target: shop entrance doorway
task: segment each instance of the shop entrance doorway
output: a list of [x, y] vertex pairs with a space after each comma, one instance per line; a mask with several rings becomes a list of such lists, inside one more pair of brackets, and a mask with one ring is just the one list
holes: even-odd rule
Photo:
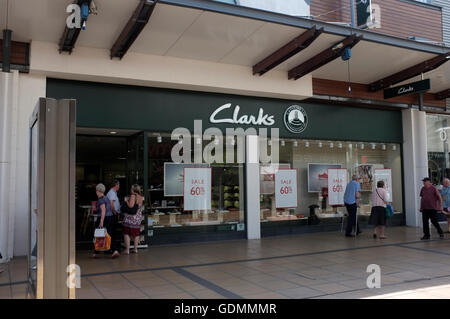
[[[132, 130], [122, 130], [77, 128], [76, 185], [76, 243], [77, 249], [87, 250], [92, 249], [93, 235], [97, 216], [93, 213], [93, 205], [97, 200], [95, 188], [100, 182], [106, 186], [106, 193], [117, 180], [121, 185], [117, 195], [121, 199], [128, 195], [132, 184], [143, 185], [143, 133]], [[120, 242], [120, 229], [117, 229], [116, 237]]]

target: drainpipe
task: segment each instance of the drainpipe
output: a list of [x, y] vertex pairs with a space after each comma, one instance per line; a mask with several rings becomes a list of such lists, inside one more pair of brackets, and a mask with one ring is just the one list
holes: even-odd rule
[[356, 27], [355, 14], [355, 0], [350, 0], [350, 4], [351, 8], [350, 6], [351, 18], [351, 25], [354, 29]]
[[11, 229], [12, 218], [10, 210], [10, 192], [11, 150], [12, 128], [13, 97], [14, 93], [15, 73], [0, 72], [0, 251], [3, 257], [0, 261], [0, 263], [7, 262], [12, 257], [13, 251], [12, 242], [13, 244], [13, 229]]
[[2, 53], [3, 53], [2, 66], [2, 71], [8, 73], [10, 72], [11, 56], [11, 47], [12, 31], [8, 29], [4, 29], [3, 32]]

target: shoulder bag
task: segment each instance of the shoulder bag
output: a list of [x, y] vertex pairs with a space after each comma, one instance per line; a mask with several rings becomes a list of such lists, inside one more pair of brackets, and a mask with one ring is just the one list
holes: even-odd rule
[[386, 213], [386, 218], [391, 218], [394, 213], [393, 207], [382, 198], [379, 194], [376, 188], [376, 192], [377, 194], [382, 200], [386, 205], [385, 211]]

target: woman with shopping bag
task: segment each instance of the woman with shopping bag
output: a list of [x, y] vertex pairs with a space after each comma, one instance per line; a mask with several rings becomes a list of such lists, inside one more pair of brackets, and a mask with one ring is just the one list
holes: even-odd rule
[[112, 253], [112, 258], [116, 258], [120, 256], [116, 246], [116, 243], [113, 237], [115, 229], [115, 223], [110, 201], [104, 194], [105, 192], [105, 186], [102, 184], [98, 184], [96, 187], [96, 193], [98, 198], [95, 209], [95, 214], [97, 214], [97, 218], [94, 236], [95, 238], [94, 251], [91, 258], [96, 258], [99, 251], [95, 249], [101, 249], [100, 251], [104, 250], [98, 247], [106, 247], [110, 242], [110, 248], [108, 251]]

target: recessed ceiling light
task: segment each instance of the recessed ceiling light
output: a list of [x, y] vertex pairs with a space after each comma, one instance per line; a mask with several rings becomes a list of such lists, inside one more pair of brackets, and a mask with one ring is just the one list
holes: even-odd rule
[[109, 133], [113, 135], [116, 135], [118, 133], [115, 131], [110, 131]]

